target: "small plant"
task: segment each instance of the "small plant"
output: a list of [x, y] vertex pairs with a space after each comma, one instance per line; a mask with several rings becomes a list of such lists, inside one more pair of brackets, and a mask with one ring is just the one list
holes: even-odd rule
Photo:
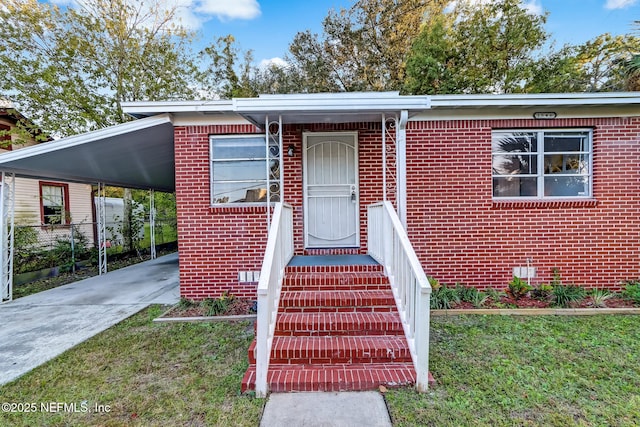
[[441, 285], [437, 288], [434, 288], [431, 295], [430, 304], [431, 309], [450, 309], [452, 304], [460, 302], [460, 298], [455, 288], [449, 288], [445, 285]]
[[516, 300], [518, 300], [523, 297], [527, 295], [533, 288], [524, 280], [523, 280], [515, 275], [510, 283], [509, 281], [508, 290], [509, 294]]
[[625, 300], [632, 301], [636, 305], [640, 305], [640, 281], [630, 281], [625, 283], [625, 289], [621, 292], [622, 296]]
[[192, 307], [196, 304], [193, 301], [184, 297], [181, 297], [178, 303], [177, 307], [182, 310], [184, 310]]
[[551, 297], [553, 290], [553, 286], [549, 284], [544, 284], [544, 283], [535, 287], [531, 292], [531, 296], [535, 299], [542, 301], [548, 301]]
[[428, 276], [427, 279], [429, 283], [433, 290], [438, 289], [441, 287], [439, 280], [435, 279], [434, 277]]
[[474, 308], [481, 308], [485, 307], [485, 305], [489, 297], [486, 293], [478, 291], [473, 296], [471, 301], [468, 301], [473, 304]]
[[226, 313], [235, 298], [226, 292], [218, 298], [206, 298], [201, 302], [201, 306], [205, 309], [205, 316], [217, 316]]
[[505, 292], [501, 290], [494, 288], [490, 288], [486, 290], [486, 292], [487, 296], [491, 299], [494, 304], [498, 304], [501, 303], [501, 298], [507, 296]]
[[592, 299], [593, 305], [598, 308], [606, 308], [606, 301], [612, 298], [616, 295], [610, 291], [606, 289], [594, 289], [590, 291], [590, 295]]
[[586, 294], [585, 289], [579, 286], [571, 284], [569, 285], [562, 285], [560, 284], [553, 287], [552, 296], [552, 305], [565, 308], [569, 307], [573, 304], [577, 303], [581, 301], [585, 298]]
[[476, 288], [471, 287], [467, 287], [459, 283], [456, 283], [455, 290], [458, 294], [460, 300], [471, 303], [475, 300], [476, 296], [479, 292]]

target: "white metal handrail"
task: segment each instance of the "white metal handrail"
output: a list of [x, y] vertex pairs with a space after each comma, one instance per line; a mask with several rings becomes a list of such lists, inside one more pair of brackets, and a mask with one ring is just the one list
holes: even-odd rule
[[385, 272], [389, 278], [411, 353], [413, 362], [416, 372], [416, 388], [423, 393], [428, 387], [430, 305], [431, 287], [398, 216], [390, 202], [386, 201], [368, 206], [368, 253], [385, 268]]
[[267, 376], [270, 356], [285, 268], [293, 256], [293, 212], [291, 206], [281, 203], [276, 203], [268, 236], [266, 248], [258, 285], [258, 298], [256, 352], [256, 380], [255, 389], [257, 397], [266, 397], [268, 391]]

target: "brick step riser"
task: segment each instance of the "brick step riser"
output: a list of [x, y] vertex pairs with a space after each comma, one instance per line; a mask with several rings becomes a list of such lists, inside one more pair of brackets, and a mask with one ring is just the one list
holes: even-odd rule
[[[336, 354], [324, 354], [312, 357], [299, 351], [294, 352], [277, 357], [272, 353], [270, 360], [270, 364], [290, 365], [320, 365], [343, 364], [369, 364], [380, 363], [384, 364], [401, 363], [412, 363], [410, 352], [407, 350], [400, 352], [396, 352], [393, 356], [383, 355], [366, 355], [362, 353], [356, 355], [340, 352], [336, 352]], [[250, 364], [255, 365], [257, 360], [255, 352], [250, 352], [248, 358]]]
[[[318, 365], [341, 364], [350, 364], [357, 363], [361, 364], [384, 363], [408, 363], [412, 362], [410, 352], [408, 348], [397, 348], [390, 352], [386, 349], [334, 349], [315, 350], [297, 349], [287, 350], [273, 349], [270, 358], [270, 364], [295, 365]], [[248, 355], [250, 364], [256, 364], [256, 351], [250, 349]]]
[[333, 306], [306, 306], [302, 307], [298, 306], [286, 307], [280, 307], [278, 314], [291, 313], [337, 313], [389, 313], [397, 310], [395, 305], [360, 306], [351, 305], [353, 306], [343, 306], [339, 307]]
[[296, 273], [325, 273], [323, 274], [332, 273], [370, 273], [374, 272], [378, 273], [382, 273], [384, 270], [381, 265], [338, 265], [334, 266], [287, 266], [285, 269], [285, 274]]
[[276, 327], [275, 336], [292, 336], [303, 337], [326, 336], [402, 336], [404, 333], [401, 326], [392, 325], [388, 330], [378, 326], [350, 327], [338, 329], [319, 329], [315, 327], [304, 327], [294, 328], [286, 326]]
[[[371, 365], [363, 369], [354, 368], [353, 365], [340, 367], [332, 366], [303, 367], [287, 365], [271, 365], [268, 376], [269, 388], [272, 392], [293, 392], [316, 391], [334, 392], [343, 391], [358, 391], [377, 390], [381, 384], [389, 388], [411, 385], [415, 383], [415, 372], [411, 364], [396, 363], [382, 366]], [[242, 381], [242, 392], [250, 391], [255, 389], [255, 365], [251, 365]]]
[[328, 276], [324, 275], [298, 275], [296, 276], [290, 275], [285, 277], [283, 283], [283, 288], [294, 286], [358, 286], [381, 285], [385, 285], [389, 288], [389, 280], [384, 276], [358, 276], [332, 275]]
[[283, 284], [282, 292], [293, 291], [369, 291], [383, 291], [391, 289], [389, 284], [315, 284], [317, 285], [309, 284], [289, 284], [287, 285]]

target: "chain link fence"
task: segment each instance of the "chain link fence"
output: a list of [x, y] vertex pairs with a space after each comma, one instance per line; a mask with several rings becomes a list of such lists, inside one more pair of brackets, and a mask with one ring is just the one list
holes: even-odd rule
[[[96, 265], [98, 257], [97, 240], [97, 223], [77, 223], [61, 225], [16, 225], [14, 231], [14, 283], [19, 284], [58, 274], [62, 272], [73, 272], [77, 269]], [[122, 222], [109, 222], [105, 225], [107, 241], [107, 257], [129, 253], [139, 255], [150, 248], [151, 240], [149, 222], [147, 218], [137, 224], [137, 230], [131, 233], [131, 247], [125, 247], [124, 231]], [[155, 243], [159, 246], [177, 241], [176, 218], [155, 218]]]

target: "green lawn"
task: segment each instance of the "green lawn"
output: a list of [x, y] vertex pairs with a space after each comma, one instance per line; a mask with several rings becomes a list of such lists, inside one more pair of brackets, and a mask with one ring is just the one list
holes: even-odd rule
[[[168, 224], [163, 223], [156, 226], [155, 241], [157, 246], [166, 243], [173, 242], [177, 241], [177, 232], [175, 228]], [[149, 248], [151, 245], [150, 228], [150, 224], [146, 222], [144, 225], [144, 236], [140, 243], [140, 248]]]
[[640, 316], [528, 317], [520, 316], [476, 316], [432, 317], [430, 368], [438, 384], [425, 394], [418, 394], [409, 389], [388, 391], [386, 397], [395, 426], [640, 426]]
[[[425, 394], [417, 394], [412, 389], [390, 390], [385, 395], [395, 426], [640, 426], [640, 316], [531, 317], [487, 316], [476, 316], [436, 317], [432, 319], [431, 369], [438, 383]], [[250, 323], [200, 323], [154, 324], [151, 319], [158, 316], [163, 308], [153, 307], [136, 315], [0, 389], [3, 402], [48, 402], [75, 403], [81, 412], [83, 401], [92, 412], [96, 404], [110, 406], [109, 413], [58, 413], [0, 414], [0, 425], [107, 426], [257, 426], [265, 400], [239, 394], [240, 382], [247, 365], [247, 349], [254, 333]]]
[[[55, 402], [76, 404], [76, 412], [0, 414], [0, 426], [87, 426], [91, 425], [112, 426], [254, 426], [258, 424], [265, 400], [239, 395], [241, 379], [247, 367], [247, 349], [253, 335], [253, 326], [248, 323], [203, 323], [153, 324], [150, 319], [158, 316], [163, 308], [156, 306], [139, 313], [13, 382], [0, 388], [1, 402], [30, 403]], [[104, 405], [102, 413], [92, 413], [97, 405]], [[83, 413], [83, 404], [89, 409]], [[109, 405], [109, 413], [103, 410]]]

